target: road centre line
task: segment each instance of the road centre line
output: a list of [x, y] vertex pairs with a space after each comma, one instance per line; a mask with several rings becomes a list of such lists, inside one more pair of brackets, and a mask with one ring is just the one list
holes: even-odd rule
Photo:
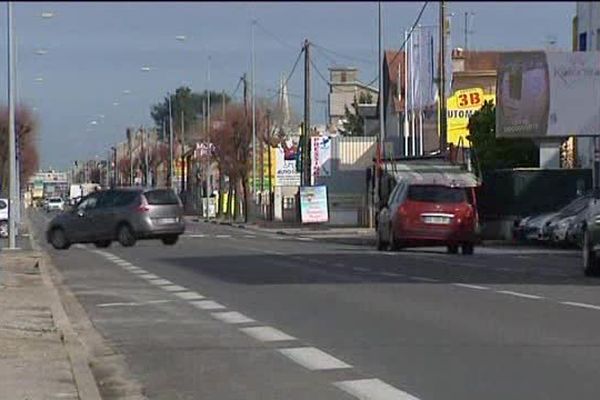
[[530, 299], [543, 299], [543, 297], [541, 296], [533, 295], [524, 293], [516, 292], [505, 290], [498, 290], [497, 293], [511, 295], [517, 297], [525, 298]]
[[419, 400], [419, 399], [378, 379], [362, 379], [360, 380], [339, 381], [333, 383], [333, 385], [351, 395], [362, 400]]
[[352, 366], [318, 349], [314, 347], [303, 347], [299, 348], [288, 348], [278, 349], [278, 351], [293, 361], [311, 371], [322, 370], [345, 369], [352, 368]]
[[600, 306], [593, 305], [584, 303], [580, 303], [576, 302], [564, 301], [566, 302], [559, 302], [562, 304], [577, 307], [589, 309], [600, 310]]
[[239, 324], [256, 322], [255, 320], [244, 315], [238, 312], [231, 311], [229, 312], [224, 312], [210, 313], [213, 317], [223, 322], [231, 324]]
[[241, 328], [240, 331], [257, 340], [264, 342], [285, 341], [296, 340], [296, 338], [285, 333], [277, 329], [267, 326], [262, 326], [258, 327]]

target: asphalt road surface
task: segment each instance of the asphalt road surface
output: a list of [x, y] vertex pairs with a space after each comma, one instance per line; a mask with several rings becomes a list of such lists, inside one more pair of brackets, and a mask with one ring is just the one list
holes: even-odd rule
[[[425, 400], [600, 399], [600, 280], [582, 277], [579, 253], [546, 249], [477, 248], [474, 256], [448, 255], [440, 249], [380, 253], [371, 248], [283, 236], [199, 222], [190, 225], [176, 246], [164, 246], [158, 241], [144, 241], [129, 249], [116, 244], [107, 249], [76, 245], [67, 251], [49, 250], [54, 262], [101, 335], [123, 356], [149, 399], [421, 399]], [[43, 231], [47, 216], [35, 214], [32, 221]]]

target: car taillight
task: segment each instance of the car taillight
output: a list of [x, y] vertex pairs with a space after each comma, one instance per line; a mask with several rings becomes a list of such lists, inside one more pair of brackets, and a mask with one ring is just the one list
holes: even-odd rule
[[150, 208], [145, 197], [142, 196], [140, 205], [137, 206], [135, 210], [136, 212], [143, 213], [150, 211]]

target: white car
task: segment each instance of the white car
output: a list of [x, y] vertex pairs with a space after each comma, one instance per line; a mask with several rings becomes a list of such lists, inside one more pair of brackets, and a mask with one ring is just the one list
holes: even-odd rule
[[9, 205], [8, 199], [2, 198], [0, 198], [0, 237], [4, 238], [8, 236], [8, 208], [9, 210], [8, 203]]
[[51, 197], [48, 201], [46, 209], [48, 212], [55, 211], [64, 211], [64, 202], [62, 198], [58, 197]]

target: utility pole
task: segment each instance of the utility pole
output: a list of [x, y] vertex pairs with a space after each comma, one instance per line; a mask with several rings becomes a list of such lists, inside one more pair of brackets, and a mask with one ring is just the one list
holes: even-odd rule
[[16, 225], [15, 220], [17, 207], [20, 207], [16, 184], [16, 146], [15, 123], [14, 85], [14, 81], [13, 45], [13, 30], [12, 7], [12, 1], [7, 2], [7, 24], [8, 30], [7, 34], [8, 70], [8, 91], [9, 113], [8, 119], [9, 147], [9, 241], [8, 245], [9, 249], [16, 249]]
[[186, 184], [185, 180], [185, 133], [184, 116], [184, 112], [182, 109], [181, 114], [181, 162], [181, 191], [184, 192]]
[[144, 154], [145, 160], [144, 165], [145, 163], [145, 169], [144, 173], [145, 179], [145, 184], [146, 186], [150, 186], [149, 177], [149, 167], [150, 169], [149, 162], [150, 140], [150, 131], [148, 130], [149, 131], [144, 131], [145, 139], [146, 146]]
[[112, 186], [117, 186], [117, 173], [118, 169], [117, 162], [117, 150], [115, 146], [111, 147], [112, 152], [113, 168], [113, 172], [112, 170], [113, 175], [113, 179]]
[[225, 121], [226, 109], [225, 96], [225, 92], [226, 91], [222, 90], [221, 98], [222, 112], [222, 118], [223, 122]]
[[173, 186], [173, 175], [174, 171], [173, 164], [174, 159], [173, 138], [173, 129], [172, 108], [172, 104], [171, 95], [169, 92], [168, 96], [169, 102], [169, 176], [168, 185], [171, 189]]
[[310, 90], [310, 42], [305, 38], [304, 47], [304, 56], [305, 54], [304, 71], [305, 78], [304, 85], [304, 119], [303, 130], [302, 161], [302, 167], [303, 174], [302, 185], [306, 186], [310, 185], [311, 179], [310, 148], [310, 99], [311, 95]]
[[142, 161], [143, 165], [142, 174], [141, 180], [142, 178], [142, 186], [147, 186], [145, 170], [146, 172], [146, 160], [145, 156], [147, 152], [145, 140], [145, 134], [143, 126], [143, 124], [140, 129], [141, 139], [141, 147], [142, 155], [144, 158]]
[[247, 116], [247, 82], [246, 73], [244, 73], [242, 77], [243, 87], [243, 95], [244, 111]]
[[447, 27], [446, 14], [446, 3], [442, 0], [439, 7], [439, 41], [440, 47], [439, 52], [440, 56], [439, 63], [439, 101], [440, 119], [439, 123], [440, 129], [440, 152], [445, 155], [447, 146], [447, 120], [445, 84], [446, 76], [445, 78], [446, 44], [446, 31]]
[[212, 187], [210, 180], [211, 173], [210, 168], [211, 165], [210, 160], [210, 149], [211, 115], [211, 102], [210, 79], [211, 79], [210, 72], [211, 57], [208, 55], [207, 72], [207, 144], [209, 151], [207, 154], [207, 197], [210, 198], [210, 193], [212, 193]]
[[272, 168], [271, 149], [271, 111], [267, 109], [266, 119], [267, 117], [267, 134], [268, 142], [267, 147], [268, 155], [267, 153], [268, 161], [268, 177], [269, 175], [268, 184], [269, 201], [268, 204], [268, 221], [273, 219], [272, 215], [273, 211], [273, 199], [272, 190], [273, 182], [270, 180], [272, 179], [271, 172]]
[[132, 140], [131, 133], [132, 133], [130, 128], [127, 128], [126, 133], [128, 144], [129, 169], [129, 185], [133, 187], [133, 166], [132, 147]]
[[252, 99], [252, 142], [253, 164], [253, 194], [254, 202], [256, 203], [256, 189], [257, 184], [256, 180], [257, 170], [257, 159], [256, 152], [257, 148], [256, 127], [256, 107], [255, 84], [256, 77], [255, 74], [255, 30], [256, 20], [253, 20], [252, 23], [251, 35], [252, 47], [251, 83], [252, 87], [251, 89]]
[[468, 35], [472, 33], [469, 29], [469, 16], [475, 16], [474, 12], [465, 11], [464, 16], [464, 50], [468, 50]]

